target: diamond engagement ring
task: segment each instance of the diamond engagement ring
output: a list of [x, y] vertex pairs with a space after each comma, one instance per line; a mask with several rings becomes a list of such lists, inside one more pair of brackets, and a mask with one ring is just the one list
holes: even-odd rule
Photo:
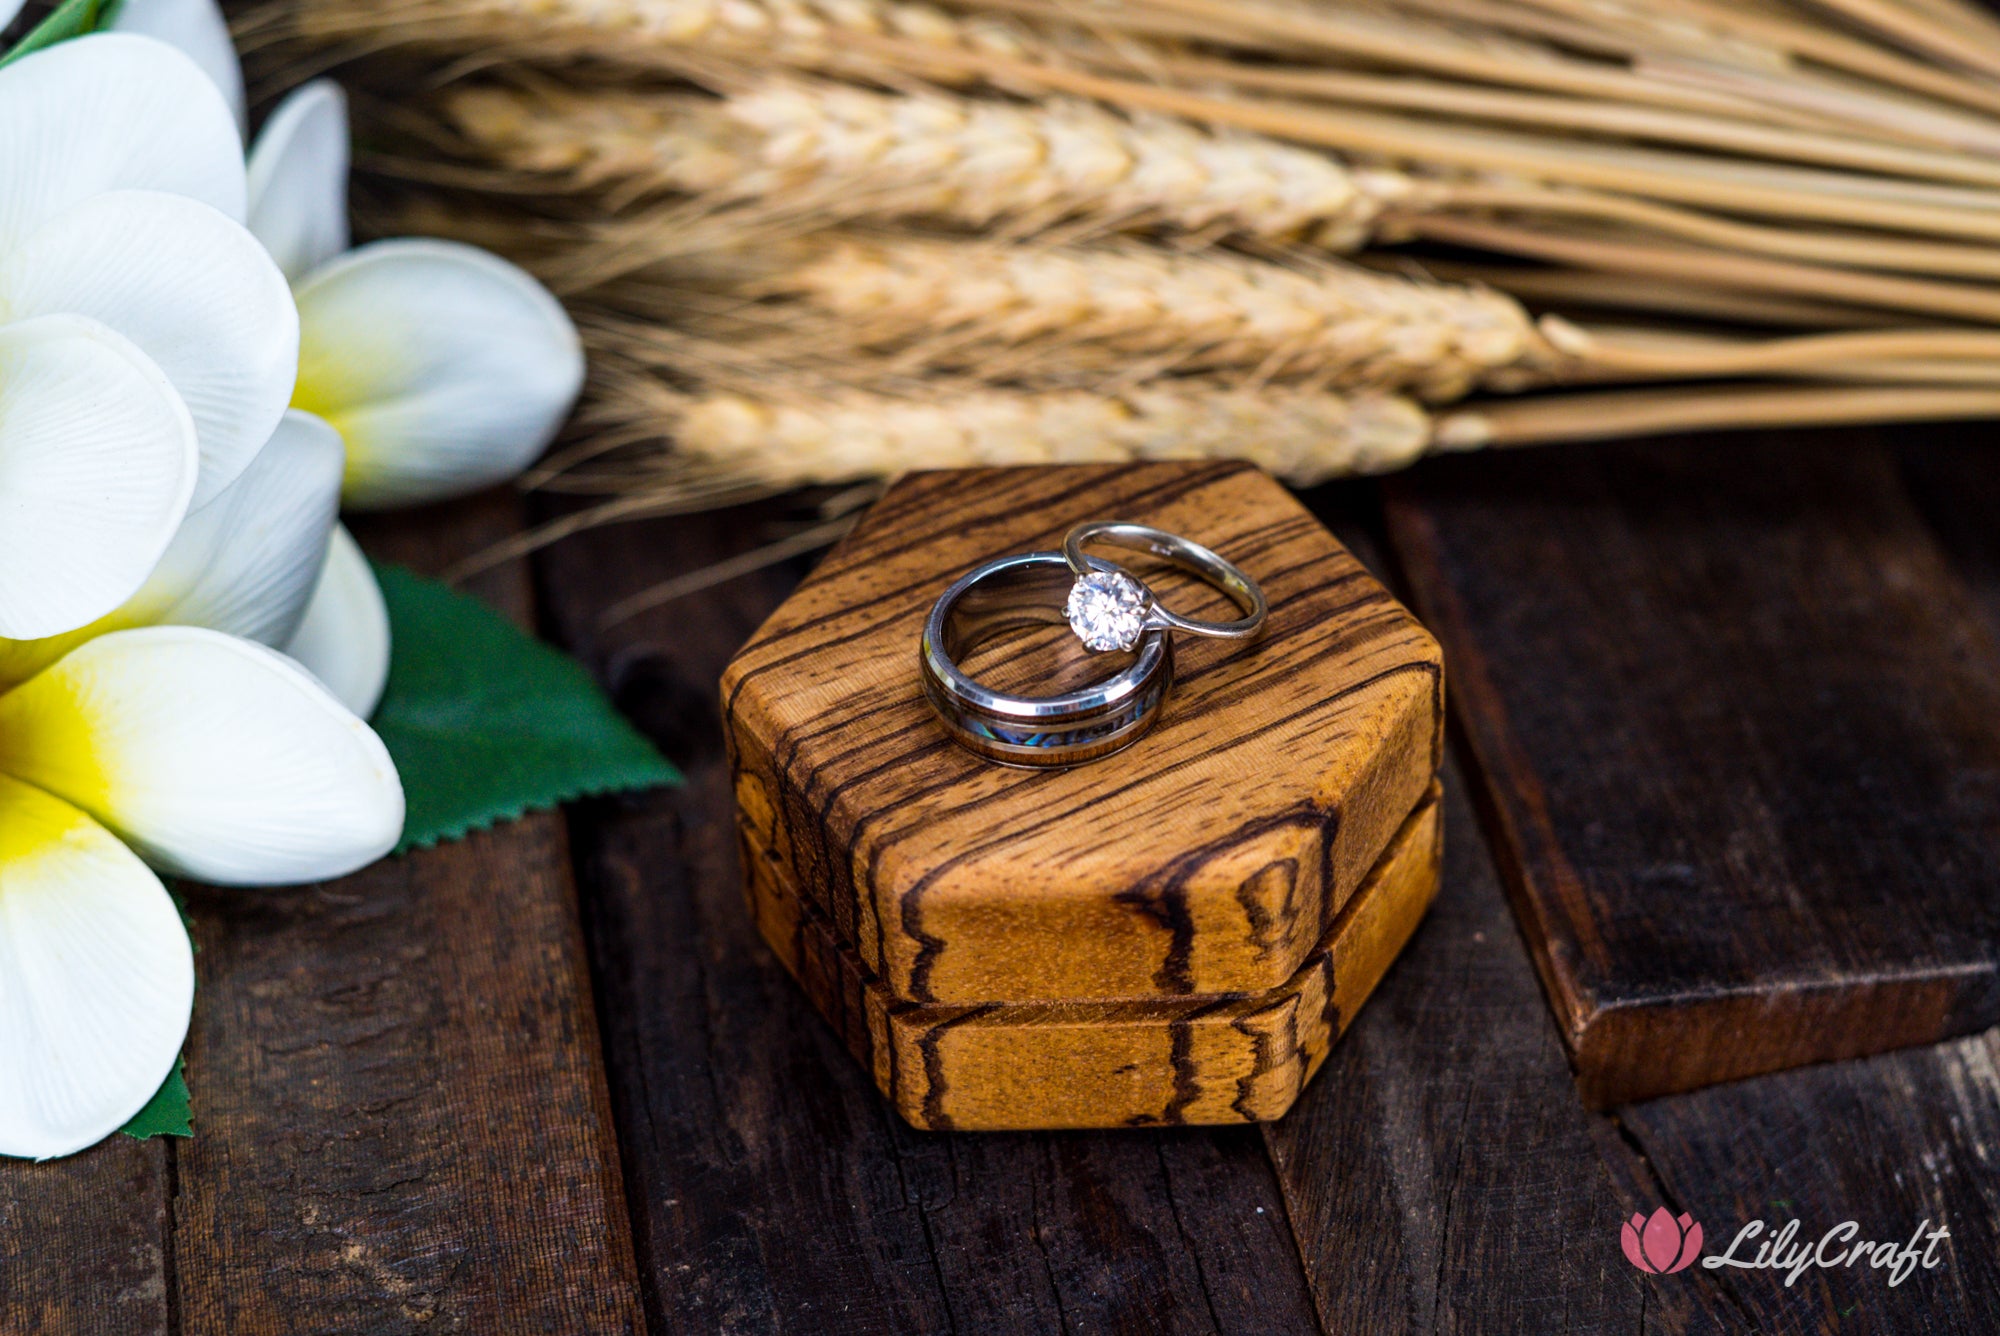
[[[1093, 521], [1071, 529], [1060, 552], [1032, 552], [986, 562], [952, 584], [932, 606], [919, 649], [924, 694], [955, 743], [1001, 764], [1041, 768], [1072, 766], [1116, 752], [1135, 741], [1158, 720], [1174, 676], [1171, 631], [1234, 639], [1252, 638], [1262, 630], [1268, 606], [1260, 587], [1237, 567], [1199, 544], [1147, 525]], [[1008, 630], [1065, 623], [1092, 653], [1130, 652], [1131, 662], [1086, 687], [1049, 696], [1028, 696], [999, 691], [970, 677], [960, 665], [964, 656], [986, 640]], [[1231, 622], [1192, 621], [1162, 607], [1148, 587], [1119, 566], [1082, 551], [1092, 541], [1146, 551], [1211, 584], [1237, 603], [1246, 616]]]
[[[1130, 650], [1148, 630], [1171, 630], [1224, 639], [1248, 639], [1261, 633], [1267, 614], [1266, 599], [1257, 583], [1232, 563], [1200, 544], [1146, 524], [1095, 520], [1072, 527], [1063, 541], [1063, 557], [1074, 578], [1065, 606], [1065, 615], [1078, 638], [1090, 651]], [[1212, 585], [1230, 598], [1246, 615], [1234, 621], [1216, 622], [1187, 619], [1161, 606], [1146, 586], [1123, 570], [1086, 555], [1083, 547], [1094, 542], [1150, 553]]]
[[[1040, 768], [1073, 766], [1115, 752], [1136, 740], [1157, 720], [1171, 684], [1173, 667], [1171, 643], [1163, 629], [1144, 629], [1131, 643], [1136, 652], [1129, 664], [1083, 688], [1041, 697], [1002, 692], [971, 678], [959, 663], [975, 647], [1003, 631], [1064, 623], [1063, 597], [1074, 578], [1064, 554], [1051, 551], [1008, 556], [982, 564], [951, 585], [932, 607], [923, 634], [919, 657], [924, 693], [952, 740], [986, 759], [1007, 765]], [[1086, 558], [1087, 571], [1119, 574], [1110, 562]]]

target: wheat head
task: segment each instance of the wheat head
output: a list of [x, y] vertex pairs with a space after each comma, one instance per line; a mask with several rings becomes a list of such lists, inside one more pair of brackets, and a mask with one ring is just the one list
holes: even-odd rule
[[640, 424], [671, 434], [675, 453], [730, 477], [778, 487], [848, 482], [924, 468], [1218, 458], [1247, 459], [1298, 485], [1403, 467], [1432, 446], [1429, 416], [1407, 397], [1290, 388], [1243, 391], [1190, 382], [1163, 382], [1111, 395], [1082, 391], [1028, 392], [994, 389], [959, 391], [915, 399], [859, 389], [834, 390], [819, 396], [760, 397], [745, 391], [678, 392], [657, 379], [616, 378], [599, 393], [592, 415], [601, 425]]
[[1251, 380], [1310, 380], [1347, 389], [1407, 389], [1433, 401], [1455, 399], [1479, 386], [1527, 384], [1554, 370], [1561, 358], [1511, 296], [1483, 286], [1419, 281], [1330, 260], [1279, 263], [1213, 248], [1183, 253], [1132, 244], [1059, 246], [978, 244], [908, 237], [889, 239], [839, 237], [809, 245], [804, 258], [752, 286], [797, 298], [829, 320], [825, 337], [901, 354], [904, 363], [1014, 380], [1095, 379], [1172, 369], [1232, 373]]
[[497, 52], [547, 65], [578, 56], [630, 69], [710, 72], [718, 61], [739, 69], [781, 66], [821, 72], [903, 69], [934, 79], [961, 77], [926, 54], [958, 52], [1044, 62], [1064, 60], [1071, 50], [1103, 56], [1107, 43], [1067, 24], [1046, 22], [1030, 26], [1004, 15], [952, 13], [929, 5], [891, 0], [276, 0], [249, 15], [239, 26], [315, 45], [362, 40], [376, 47], [410, 46], [435, 50]]
[[581, 95], [551, 90], [469, 89], [452, 96], [449, 111], [470, 142], [503, 166], [557, 180], [577, 191], [616, 186], [705, 196], [720, 205], [753, 202], [814, 217], [896, 219], [926, 217], [978, 229], [1002, 223], [1023, 231], [1067, 220], [1109, 228], [1162, 224], [1190, 232], [1228, 232], [1270, 240], [1302, 239], [1344, 251], [1364, 244], [1383, 209], [1419, 207], [1425, 185], [1398, 170], [1352, 168], [1332, 156], [1244, 133], [1219, 133], [1159, 115], [1124, 115], [1082, 101], [1054, 99], [1031, 103], [965, 97], [934, 90], [888, 93], [824, 82], [777, 78], [719, 99], [603, 90]]

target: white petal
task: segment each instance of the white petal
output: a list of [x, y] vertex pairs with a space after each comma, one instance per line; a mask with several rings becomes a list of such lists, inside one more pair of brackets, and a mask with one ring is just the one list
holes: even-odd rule
[[189, 513], [141, 589], [113, 612], [69, 633], [32, 640], [0, 640], [0, 691], [24, 681], [88, 640], [115, 630], [165, 624], [202, 626], [278, 646], [292, 637], [302, 621], [308, 598], [320, 580], [330, 534], [335, 525], [343, 452], [337, 432], [313, 416], [291, 409], [271, 440], [234, 484], [203, 508]]
[[279, 104], [260, 131], [248, 161], [249, 228], [269, 250], [289, 280], [296, 282], [349, 248], [347, 192], [350, 148], [345, 95], [337, 84], [322, 78], [298, 88]]
[[59, 43], [0, 70], [0, 255], [55, 214], [102, 191], [125, 188], [157, 190], [197, 198], [239, 221], [245, 215], [245, 181], [240, 138], [222, 94], [190, 59], [161, 42], [132, 34], [104, 33]]
[[184, 928], [162, 884], [132, 852], [82, 811], [28, 785], [0, 776], [0, 1155], [45, 1158], [79, 1151], [118, 1130], [149, 1101], [177, 1061], [190, 1019], [194, 981], [192, 954]]
[[407, 238], [365, 246], [316, 271], [297, 291], [302, 329], [299, 381], [294, 403], [332, 421], [348, 444], [346, 502], [365, 507], [419, 502], [469, 492], [511, 477], [538, 456], [559, 428], [583, 383], [584, 363], [577, 332], [558, 302], [527, 273], [481, 250], [455, 243]]
[[112, 27], [116, 31], [135, 33], [164, 41], [191, 58], [214, 83], [233, 112], [240, 136], [247, 128], [243, 73], [225, 20], [215, 0], [125, 0]]
[[26, 0], [0, 0], [0, 29], [11, 23], [25, 5]]
[[206, 505], [189, 513], [152, 576], [121, 612], [127, 626], [170, 624], [205, 627], [274, 646], [283, 645], [298, 629], [321, 572], [336, 517], [344, 451], [338, 434], [327, 424], [298, 410], [289, 410], [268, 443], [234, 484]]
[[133, 344], [82, 316], [52, 316], [0, 327], [0, 635], [24, 640], [69, 631], [111, 611], [133, 594], [159, 560], [187, 508], [198, 466], [194, 423], [164, 375]]
[[97, 637], [0, 699], [0, 772], [28, 781], [86, 810], [163, 871], [224, 884], [272, 884], [326, 879], [350, 872], [387, 853], [400, 835], [404, 809], [400, 783], [386, 748], [376, 735], [291, 659], [251, 642], [199, 628], [155, 626]]
[[56, 215], [0, 260], [0, 315], [15, 319], [62, 312], [89, 316], [136, 343], [168, 376], [193, 416], [201, 444], [202, 468], [193, 503], [201, 506], [231, 482], [270, 437], [291, 398], [297, 362], [298, 320], [287, 282], [263, 248], [245, 228], [202, 202], [154, 191], [113, 191], [96, 196]]
[[369, 562], [345, 527], [335, 524], [321, 573], [301, 625], [283, 651], [309, 669], [342, 703], [363, 719], [372, 715], [387, 683], [391, 650], [391, 628], [385, 601]]

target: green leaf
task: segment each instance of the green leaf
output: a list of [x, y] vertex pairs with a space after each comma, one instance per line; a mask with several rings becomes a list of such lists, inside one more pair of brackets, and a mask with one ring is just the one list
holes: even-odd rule
[[398, 851], [423, 847], [541, 808], [585, 796], [679, 782], [681, 776], [614, 708], [580, 664], [521, 631], [485, 604], [396, 566], [381, 565], [375, 568], [390, 612], [393, 652], [388, 687], [372, 722], [398, 766], [407, 799], [406, 825]]
[[125, 1135], [142, 1140], [161, 1136], [192, 1137], [190, 1098], [184, 1077], [184, 1062], [177, 1062], [173, 1070], [153, 1097], [121, 1130]]
[[64, 41], [106, 28], [115, 20], [124, 0], [64, 0], [0, 59], [0, 67], [31, 53]]

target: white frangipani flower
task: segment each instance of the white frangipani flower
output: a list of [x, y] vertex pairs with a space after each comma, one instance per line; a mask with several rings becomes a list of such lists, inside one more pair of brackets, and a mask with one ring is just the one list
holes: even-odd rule
[[357, 869], [386, 853], [399, 837], [405, 808], [396, 771], [380, 739], [297, 663], [249, 641], [202, 628], [166, 626], [112, 632], [83, 644], [0, 698], [0, 962], [0, 1155], [46, 1158], [81, 1150], [121, 1127], [151, 1098], [179, 1056], [191, 1014], [194, 970], [185, 928], [153, 868], [214, 883], [260, 885], [327, 879]]
[[320, 80], [294, 91], [275, 111], [249, 154], [250, 224], [292, 282], [301, 320], [300, 366], [293, 402], [338, 428], [348, 448], [344, 503], [365, 508], [418, 503], [466, 493], [513, 477], [545, 449], [579, 394], [585, 371], [580, 339], [559, 302], [526, 272], [474, 246], [431, 239], [383, 240], [346, 253], [348, 134], [344, 96], [335, 84]]
[[[180, 1050], [191, 1011], [192, 969], [185, 931], [152, 867], [216, 883], [260, 885], [338, 877], [388, 852], [402, 831], [403, 797], [393, 764], [378, 738], [335, 694], [371, 709], [382, 682], [353, 677], [386, 662], [386, 619], [357, 655], [349, 633], [323, 654], [348, 680], [332, 689], [266, 646], [312, 639], [309, 605], [317, 590], [347, 591], [353, 577], [323, 578], [327, 551], [357, 555], [335, 521], [344, 449], [330, 426], [294, 409], [231, 485], [187, 515], [149, 578], [121, 607], [76, 632], [36, 641], [0, 641], [0, 974], [0, 1155], [47, 1157], [82, 1149], [125, 1123], [160, 1085]], [[340, 619], [365, 637], [373, 624], [363, 610]], [[362, 562], [367, 595], [379, 596]]]
[[230, 111], [212, 83], [189, 59], [162, 42], [109, 33], [65, 42], [0, 68], [0, 635], [20, 638], [57, 634], [97, 618], [130, 597], [152, 570], [189, 508], [212, 500], [238, 476], [274, 430], [291, 396], [297, 359], [298, 319], [281, 272], [246, 229], [247, 187]]
[[[248, 156], [248, 221], [294, 286], [303, 324], [300, 372], [293, 404], [321, 416], [339, 430], [348, 447], [346, 505], [367, 508], [419, 503], [469, 493], [517, 475], [548, 445], [580, 392], [585, 371], [580, 339], [559, 302], [526, 272], [473, 246], [427, 239], [382, 240], [348, 253], [349, 132], [344, 94], [329, 80], [297, 88], [272, 112]], [[216, 0], [128, 0], [115, 25], [177, 43], [210, 73], [240, 113], [242, 80]]]
[[0, 29], [3, 29], [16, 18], [25, 4], [25, 0], [0, 0]]

